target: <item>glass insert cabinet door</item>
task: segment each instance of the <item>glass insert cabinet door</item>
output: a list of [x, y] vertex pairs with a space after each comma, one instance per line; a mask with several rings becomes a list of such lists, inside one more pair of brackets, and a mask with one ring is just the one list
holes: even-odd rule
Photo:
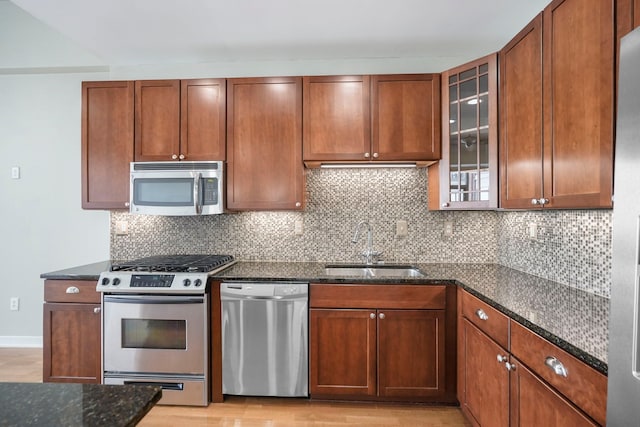
[[492, 209], [497, 207], [497, 132], [497, 54], [493, 54], [445, 72], [442, 79], [443, 119], [443, 157], [439, 165], [439, 187], [440, 209]]

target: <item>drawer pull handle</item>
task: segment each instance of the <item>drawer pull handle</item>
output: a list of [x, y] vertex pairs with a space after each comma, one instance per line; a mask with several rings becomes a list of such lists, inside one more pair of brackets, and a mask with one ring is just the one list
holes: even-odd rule
[[482, 309], [478, 309], [475, 313], [479, 319], [485, 321], [489, 319], [489, 317]]
[[554, 357], [549, 356], [545, 360], [545, 364], [551, 369], [555, 372], [555, 374], [563, 377], [567, 377], [568, 375], [568, 371], [560, 361]]
[[76, 286], [71, 286], [67, 288], [65, 292], [67, 293], [65, 294], [77, 294], [80, 292], [79, 288], [75, 287]]

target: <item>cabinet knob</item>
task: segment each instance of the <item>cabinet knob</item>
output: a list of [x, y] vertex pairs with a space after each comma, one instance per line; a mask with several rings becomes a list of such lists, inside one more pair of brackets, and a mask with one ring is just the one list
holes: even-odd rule
[[386, 317], [384, 313], [380, 313], [379, 316], [380, 319], [385, 319], [385, 317]]
[[509, 357], [505, 356], [498, 354], [497, 356], [497, 360], [499, 363], [503, 363], [507, 362], [508, 358]]
[[451, 205], [447, 202], [444, 203], [443, 202], [441, 206], [444, 208], [446, 208], [450, 206]]
[[174, 160], [178, 159], [178, 156], [175, 154], [174, 154], [170, 157]]
[[295, 205], [295, 207], [301, 207], [301, 202], [296, 202]]
[[130, 208], [130, 202], [125, 202], [124, 206], [128, 208], [129, 206]]
[[508, 362], [505, 363], [505, 368], [509, 371], [515, 371], [516, 369], [516, 365]]
[[71, 286], [67, 288], [65, 292], [67, 293], [65, 294], [77, 294], [80, 292], [79, 288], [75, 287], [76, 286]]
[[379, 156], [380, 155], [376, 152], [373, 153], [373, 158], [378, 158]]
[[364, 157], [367, 158], [371, 157], [370, 156], [370, 154], [371, 153], [368, 152], [364, 153]]
[[370, 313], [370, 319], [375, 319], [376, 317], [375, 313]]
[[540, 204], [543, 205], [547, 204], [549, 203], [549, 199], [545, 198], [540, 198], [539, 201]]
[[489, 319], [489, 317], [482, 309], [478, 309], [475, 313], [477, 317], [481, 320], [485, 321]]
[[549, 367], [550, 369], [554, 371], [555, 374], [564, 377], [568, 377], [568, 372], [566, 368], [564, 366], [557, 358], [550, 356], [545, 359], [545, 365]]
[[93, 312], [97, 314], [101, 312], [101, 308], [99, 307], [95, 307], [93, 310]]
[[184, 160], [185, 159], [185, 155], [181, 154], [180, 153], [179, 158], [180, 160]]
[[539, 204], [539, 200], [534, 198], [534, 199], [531, 200], [531, 204], [533, 205], [537, 205]]

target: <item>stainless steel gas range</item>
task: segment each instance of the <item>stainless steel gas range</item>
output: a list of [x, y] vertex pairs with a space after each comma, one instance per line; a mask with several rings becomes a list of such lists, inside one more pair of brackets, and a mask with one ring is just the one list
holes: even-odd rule
[[210, 311], [209, 290], [211, 276], [235, 263], [231, 255], [177, 255], [150, 257], [112, 265], [111, 270], [101, 273], [96, 290], [102, 293], [102, 354], [103, 372], [102, 379], [104, 384], [153, 384], [162, 386], [164, 394], [159, 404], [206, 406], [209, 402], [209, 315]]

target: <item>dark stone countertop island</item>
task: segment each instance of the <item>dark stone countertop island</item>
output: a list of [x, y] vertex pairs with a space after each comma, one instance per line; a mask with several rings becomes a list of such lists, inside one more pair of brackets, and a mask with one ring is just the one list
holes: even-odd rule
[[161, 397], [162, 393], [160, 386], [125, 385], [73, 384], [51, 383], [0, 383], [0, 426], [45, 426], [49, 427], [60, 426], [107, 426], [111, 427], [134, 426], [143, 418]]

